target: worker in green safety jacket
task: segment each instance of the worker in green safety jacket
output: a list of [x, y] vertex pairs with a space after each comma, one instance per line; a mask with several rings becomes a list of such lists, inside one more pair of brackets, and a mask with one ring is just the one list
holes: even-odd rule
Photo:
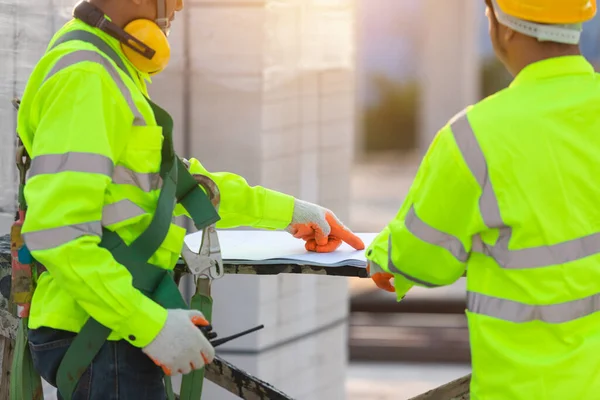
[[[217, 228], [249, 227], [286, 231], [303, 241], [309, 251], [326, 252], [336, 250], [343, 241], [360, 250], [364, 243], [340, 222], [330, 210], [260, 186], [251, 187], [241, 176], [225, 172], [209, 173], [196, 158], [184, 163], [172, 153], [172, 121], [167, 113], [149, 99], [145, 81], [165, 68], [170, 58], [167, 35], [174, 14], [184, 8], [181, 0], [91, 0], [76, 5], [73, 18], [54, 35], [45, 54], [35, 66], [24, 91], [18, 115], [18, 134], [32, 160], [24, 191], [27, 213], [21, 234], [32, 257], [46, 268], [37, 281], [29, 316], [29, 341], [34, 367], [45, 380], [56, 386], [61, 363], [69, 349], [87, 331], [81, 347], [77, 347], [64, 376], [71, 381], [78, 374], [73, 392], [59, 394], [74, 399], [165, 399], [164, 374], [195, 371], [213, 360], [214, 349], [196, 325], [207, 325], [203, 315], [176, 302], [173, 297], [158, 295], [164, 279], [173, 269], [180, 256], [186, 229], [171, 221], [175, 215], [191, 217], [198, 228], [218, 219]], [[221, 195], [218, 218], [200, 200], [207, 197], [204, 189], [181, 189], [181, 182], [189, 182], [190, 173], [204, 175], [215, 182]], [[89, 355], [86, 339], [99, 344], [90, 365], [75, 365]], [[137, 287], [150, 275], [162, 278], [142, 289]]]
[[396, 293], [399, 302], [413, 286], [432, 288], [453, 284], [466, 273], [468, 321], [472, 359], [471, 399], [498, 400], [590, 400], [600, 398], [600, 242], [600, 78], [578, 49], [583, 22], [594, 18], [597, 2], [586, 0], [486, 0], [489, 32], [495, 53], [514, 78], [510, 86], [457, 114], [437, 133], [419, 168], [411, 188], [398, 213], [367, 248], [370, 275], [379, 288]]

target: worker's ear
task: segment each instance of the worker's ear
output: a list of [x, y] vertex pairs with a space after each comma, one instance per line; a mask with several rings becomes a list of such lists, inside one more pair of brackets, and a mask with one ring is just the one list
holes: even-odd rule
[[508, 43], [509, 42], [515, 37], [516, 32], [512, 29], [504, 26], [504, 31], [502, 35], [503, 37], [504, 42]]

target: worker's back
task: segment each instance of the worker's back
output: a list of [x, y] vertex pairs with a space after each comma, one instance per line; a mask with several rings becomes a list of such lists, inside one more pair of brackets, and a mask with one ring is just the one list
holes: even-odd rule
[[467, 119], [452, 126], [458, 141], [475, 153], [465, 155], [465, 160], [483, 187], [480, 203], [481, 213], [489, 229], [477, 236], [467, 267], [469, 328], [473, 353], [473, 370], [472, 399], [572, 399], [583, 400], [600, 398], [600, 356], [600, 140], [600, 78], [581, 56], [569, 56], [542, 61], [531, 65], [521, 72], [511, 87], [479, 103], [467, 112]]

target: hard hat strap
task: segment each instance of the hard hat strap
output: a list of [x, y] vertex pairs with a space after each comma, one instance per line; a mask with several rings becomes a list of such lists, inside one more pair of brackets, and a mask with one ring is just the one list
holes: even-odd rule
[[580, 40], [582, 28], [582, 24], [541, 24], [520, 19], [504, 13], [498, 5], [496, 0], [492, 0], [496, 17], [501, 24], [525, 35], [536, 38], [540, 41], [549, 41], [567, 44], [578, 44]]
[[166, 13], [166, 0], [157, 0], [157, 18], [155, 21], [160, 28], [167, 37], [169, 34], [169, 29], [168, 27], [169, 23], [169, 19]]

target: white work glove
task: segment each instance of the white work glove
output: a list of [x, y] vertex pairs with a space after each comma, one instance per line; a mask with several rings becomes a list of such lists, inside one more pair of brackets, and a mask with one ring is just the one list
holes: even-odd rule
[[170, 376], [173, 371], [186, 374], [196, 369], [200, 369], [214, 360], [215, 350], [198, 326], [206, 326], [210, 324], [199, 310], [174, 309], [169, 311], [166, 322], [162, 329], [152, 342], [142, 349], [157, 365], [162, 367], [166, 375]]
[[307, 251], [320, 252], [331, 252], [336, 250], [340, 246], [343, 241], [358, 250], [363, 250], [365, 246], [362, 240], [341, 223], [332, 211], [315, 204], [296, 199], [295, 201], [292, 221], [285, 230], [290, 233], [295, 237], [306, 241], [305, 247]]

